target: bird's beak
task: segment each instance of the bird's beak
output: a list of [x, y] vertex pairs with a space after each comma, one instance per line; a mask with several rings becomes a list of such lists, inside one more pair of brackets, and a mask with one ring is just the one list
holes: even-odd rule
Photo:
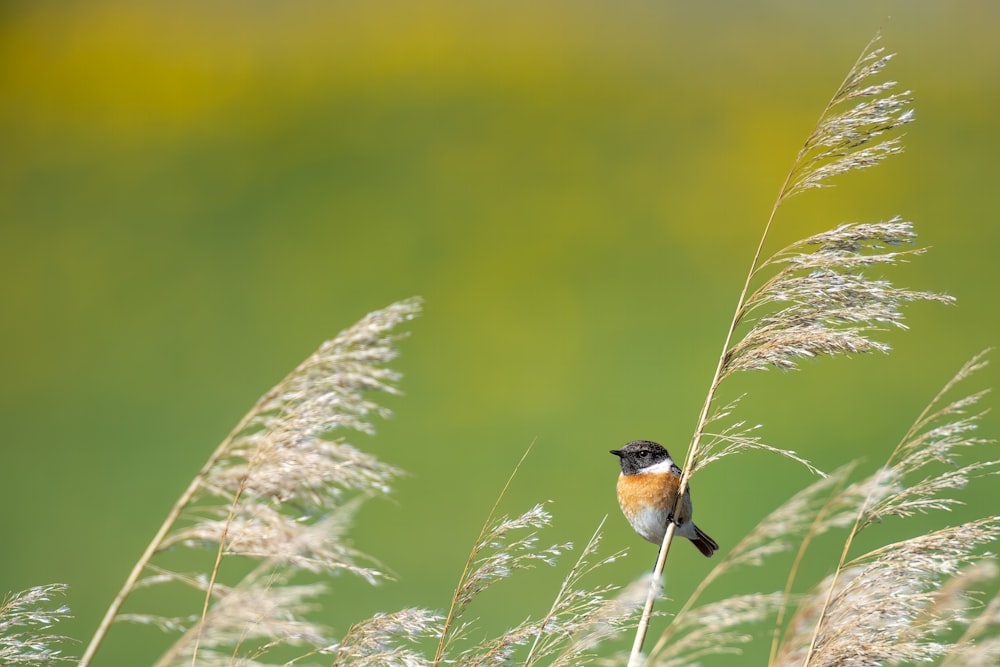
[[610, 450], [609, 454], [610, 453], [616, 456], [621, 457], [622, 455], [622, 451], [620, 450]]

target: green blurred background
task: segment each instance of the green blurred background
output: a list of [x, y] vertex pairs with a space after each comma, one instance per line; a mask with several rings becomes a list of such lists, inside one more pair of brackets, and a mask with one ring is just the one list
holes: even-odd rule
[[[344, 579], [324, 613], [337, 630], [375, 611], [412, 605], [445, 608], [469, 548], [506, 477], [529, 443], [536, 443], [504, 507], [514, 513], [548, 498], [556, 521], [548, 539], [584, 541], [607, 513], [606, 553], [628, 546], [632, 555], [604, 571], [608, 581], [628, 581], [650, 566], [656, 549], [630, 533], [614, 502], [615, 461], [606, 450], [638, 437], [660, 440], [683, 456], [745, 271], [775, 192], [813, 121], [865, 43], [881, 28], [886, 48], [900, 54], [888, 73], [915, 92], [917, 121], [908, 131], [906, 155], [793, 200], [779, 217], [775, 245], [849, 221], [905, 217], [934, 251], [890, 275], [903, 285], [955, 294], [955, 308], [920, 303], [907, 311], [912, 331], [885, 334], [897, 350], [891, 356], [807, 363], [803, 372], [748, 374], [726, 393], [750, 391], [739, 416], [764, 424], [769, 443], [796, 450], [826, 470], [859, 456], [871, 471], [926, 402], [967, 357], [998, 342], [996, 306], [1000, 53], [1000, 5], [993, 2], [363, 2], [6, 2], [0, 6], [0, 264], [1, 592], [49, 582], [68, 582], [74, 619], [59, 629], [84, 641], [169, 507], [220, 439], [258, 397], [324, 340], [370, 311], [416, 293], [426, 298], [426, 315], [413, 324], [400, 361], [405, 396], [388, 400], [396, 416], [358, 444], [408, 471], [391, 500], [372, 502], [360, 515], [354, 543], [390, 567], [399, 580], [374, 589]], [[702, 472], [694, 483], [698, 522], [726, 549], [778, 503], [812, 480], [804, 468], [770, 455], [726, 458]], [[536, 571], [504, 583], [472, 609], [494, 631], [547, 608], [558, 584], [551, 572]], [[1000, 485], [993, 479], [962, 495], [970, 504], [955, 515], [886, 523], [873, 538], [887, 539], [996, 510]], [[154, 630], [115, 629], [97, 664], [147, 664], [143, 643], [165, 641]], [[683, 544], [671, 554], [670, 592], [681, 600], [711, 564]], [[709, 597], [781, 587], [780, 559], [776, 568], [744, 573], [709, 591]], [[830, 547], [806, 574], [819, 577], [837, 555]], [[967, 388], [1000, 385], [992, 368]]]

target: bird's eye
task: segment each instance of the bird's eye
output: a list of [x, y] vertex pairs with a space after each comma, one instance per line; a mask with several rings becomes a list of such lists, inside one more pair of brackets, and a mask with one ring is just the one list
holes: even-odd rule
[[639, 457], [644, 458], [648, 457], [650, 454], [649, 450], [639, 450], [638, 455]]

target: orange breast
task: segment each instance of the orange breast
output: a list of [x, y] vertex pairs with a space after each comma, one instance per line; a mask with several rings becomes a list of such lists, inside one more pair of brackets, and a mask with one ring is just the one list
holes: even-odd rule
[[[633, 475], [620, 475], [617, 484], [618, 499], [623, 512], [630, 521], [643, 509], [651, 505], [669, 512], [675, 501], [681, 477], [668, 473], [645, 473]], [[687, 523], [691, 517], [691, 506], [689, 501], [681, 504], [677, 511], [676, 519], [681, 523]]]

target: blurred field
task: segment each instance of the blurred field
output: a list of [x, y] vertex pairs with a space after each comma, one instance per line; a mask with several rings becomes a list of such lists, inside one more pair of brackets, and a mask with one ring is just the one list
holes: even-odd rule
[[[910, 331], [885, 334], [897, 350], [889, 357], [817, 362], [800, 372], [749, 375], [729, 390], [750, 392], [741, 409], [776, 446], [794, 449], [826, 470], [860, 456], [866, 471], [880, 462], [930, 397], [971, 354], [998, 343], [997, 112], [1000, 100], [1000, 5], [987, 2], [702, 3], [438, 2], [5, 3], [0, 12], [0, 427], [0, 593], [49, 582], [68, 582], [75, 619], [60, 629], [84, 641], [172, 502], [220, 439], [258, 397], [321, 342], [369, 311], [418, 293], [428, 302], [400, 358], [406, 395], [389, 403], [397, 415], [359, 445], [410, 471], [390, 502], [374, 502], [361, 513], [356, 546], [378, 557], [400, 580], [376, 589], [345, 580], [328, 612], [338, 632], [364, 614], [411, 605], [444, 608], [481, 522], [524, 448], [536, 442], [507, 502], [512, 513], [549, 498], [556, 521], [550, 539], [584, 541], [608, 512], [607, 551], [629, 546], [633, 555], [605, 572], [624, 583], [651, 565], [656, 549], [632, 535], [613, 502], [616, 462], [606, 450], [638, 437], [660, 440], [683, 455], [749, 260], [777, 188], [812, 123], [865, 43], [881, 28], [886, 48], [899, 53], [888, 74], [915, 92], [917, 121], [908, 131], [906, 155], [793, 201], [779, 219], [774, 246], [844, 222], [904, 216], [934, 250], [890, 277], [906, 285], [954, 294], [959, 306], [920, 305], [909, 310]], [[811, 478], [791, 462], [757, 454], [724, 460], [694, 481], [698, 523], [725, 548]], [[484, 596], [479, 612], [496, 629], [548, 606], [556, 580], [539, 571]], [[1000, 485], [993, 479], [970, 491], [959, 514], [879, 527], [894, 537], [995, 510]], [[159, 637], [148, 630], [116, 629], [98, 664], [142, 664], [142, 641]], [[671, 556], [669, 588], [680, 600], [709, 565], [683, 544]], [[781, 572], [759, 572], [716, 593], [780, 587]], [[968, 389], [1000, 385], [995, 367]]]

